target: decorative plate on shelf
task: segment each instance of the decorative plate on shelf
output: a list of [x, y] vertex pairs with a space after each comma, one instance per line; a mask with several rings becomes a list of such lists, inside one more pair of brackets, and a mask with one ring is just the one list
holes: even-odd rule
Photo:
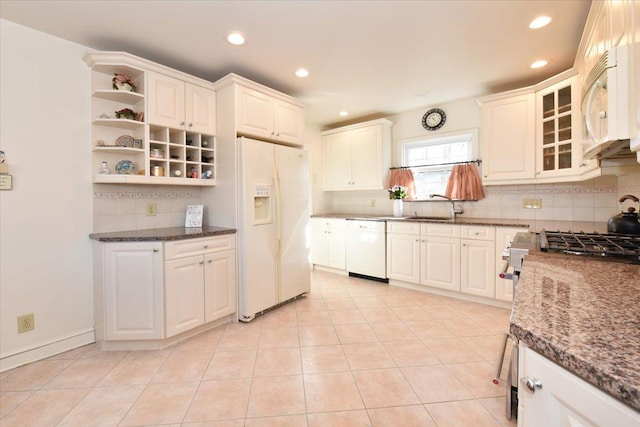
[[118, 174], [135, 174], [135, 163], [130, 160], [120, 160], [116, 165], [115, 169]]
[[129, 148], [133, 147], [134, 138], [132, 136], [128, 135], [121, 135], [123, 136], [119, 136], [116, 140], [116, 146], [123, 147], [129, 147]]

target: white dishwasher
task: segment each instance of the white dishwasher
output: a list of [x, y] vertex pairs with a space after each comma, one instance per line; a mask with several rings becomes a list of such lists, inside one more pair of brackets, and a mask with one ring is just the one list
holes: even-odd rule
[[355, 276], [365, 276], [386, 282], [388, 282], [386, 271], [386, 221], [350, 220], [346, 220], [346, 268], [350, 275]]

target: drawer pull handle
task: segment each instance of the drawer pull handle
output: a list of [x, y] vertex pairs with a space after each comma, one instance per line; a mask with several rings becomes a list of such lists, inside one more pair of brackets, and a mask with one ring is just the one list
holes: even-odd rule
[[212, 263], [212, 260], [207, 260], [207, 263]]
[[204, 264], [204, 261], [199, 261], [199, 264]]
[[153, 251], [155, 253], [159, 252], [159, 249], [158, 248], [154, 248]]

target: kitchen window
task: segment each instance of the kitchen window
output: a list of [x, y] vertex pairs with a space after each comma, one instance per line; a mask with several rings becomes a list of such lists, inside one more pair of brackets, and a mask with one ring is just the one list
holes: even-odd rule
[[403, 157], [403, 165], [410, 168], [414, 176], [417, 200], [429, 199], [429, 194], [445, 194], [448, 180], [453, 167], [451, 163], [471, 161], [477, 159], [478, 147], [478, 129], [471, 129], [454, 133], [440, 135], [436, 137], [407, 140], [402, 143]]

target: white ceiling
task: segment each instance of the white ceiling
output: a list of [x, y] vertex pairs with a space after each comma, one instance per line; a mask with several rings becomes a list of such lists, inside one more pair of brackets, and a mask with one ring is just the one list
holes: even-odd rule
[[[536, 83], [572, 66], [590, 5], [591, 0], [528, 0], [326, 1], [108, 1], [0, 0], [0, 17], [95, 49], [125, 51], [211, 81], [233, 72], [296, 97], [307, 103], [307, 121], [324, 126], [344, 121], [337, 113], [342, 109], [350, 111], [350, 118], [391, 114]], [[229, 45], [223, 38], [232, 29], [246, 34], [247, 42], [242, 48]], [[529, 21], [542, 13], [554, 18], [549, 26], [536, 31], [528, 30]], [[540, 58], [550, 61], [545, 69], [531, 70], [528, 65]], [[292, 74], [299, 67], [309, 68], [310, 76], [301, 80]]]

